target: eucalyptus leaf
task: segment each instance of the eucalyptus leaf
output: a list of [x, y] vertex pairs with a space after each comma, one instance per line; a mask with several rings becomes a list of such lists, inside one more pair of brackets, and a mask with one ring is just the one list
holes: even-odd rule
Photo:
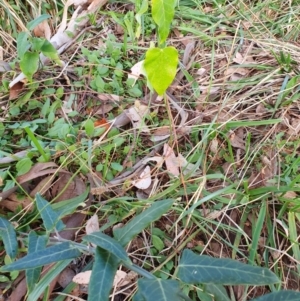
[[[48, 240], [48, 236], [45, 235], [41, 236], [37, 235], [35, 231], [31, 231], [29, 234], [28, 239], [28, 254], [33, 253], [40, 250], [45, 249]], [[28, 269], [25, 271], [27, 287], [28, 288], [28, 292], [31, 292], [40, 278], [41, 272], [42, 267], [36, 267], [38, 268]]]
[[210, 283], [211, 284], [206, 284], [204, 285], [205, 291], [206, 292], [214, 296], [213, 300], [216, 301], [231, 301], [231, 300], [228, 296], [226, 289], [225, 290], [224, 286], [218, 284], [214, 284]]
[[55, 262], [78, 257], [81, 254], [79, 250], [71, 246], [69, 242], [64, 242], [59, 244], [28, 254], [15, 262], [4, 266], [0, 268], [0, 271], [11, 271], [31, 269]]
[[128, 223], [124, 227], [116, 229], [113, 232], [115, 237], [119, 242], [122, 246], [126, 246], [135, 236], [141, 232], [152, 222], [153, 222], [162, 216], [166, 212], [170, 209], [174, 201], [175, 200], [169, 199], [165, 199], [167, 200], [157, 201], [151, 205], [152, 206], [134, 218]]
[[260, 267], [244, 264], [232, 259], [214, 258], [204, 255], [197, 255], [189, 250], [185, 249], [182, 254], [178, 268], [178, 276], [182, 281], [190, 284], [205, 283], [210, 283], [226, 285], [263, 285], [279, 283], [280, 281], [277, 276], [268, 269]]
[[45, 227], [48, 232], [51, 232], [54, 228], [58, 231], [62, 230], [65, 226], [61, 220], [60, 221], [60, 217], [57, 212], [56, 212], [52, 209], [51, 204], [44, 199], [38, 192], [36, 195], [36, 202], [37, 208], [43, 220], [44, 224]]
[[88, 292], [88, 301], [104, 301], [109, 300], [109, 296], [112, 288], [114, 279], [119, 263], [119, 259], [109, 252], [98, 247], [97, 246], [95, 254], [95, 261], [93, 267], [89, 285]]
[[182, 299], [179, 295], [180, 291], [180, 285], [178, 281], [176, 280], [165, 280], [157, 278], [158, 279], [139, 279], [138, 282], [138, 287], [139, 295], [137, 296], [141, 296], [144, 298], [142, 299], [140, 297], [140, 300], [151, 301], [155, 300], [164, 301], [182, 301]]
[[11, 259], [15, 259], [16, 255], [17, 255], [18, 245], [15, 229], [14, 228], [10, 222], [4, 218], [0, 217], [0, 235], [4, 244], [5, 250], [7, 254]]
[[69, 265], [72, 260], [73, 259], [68, 259], [58, 262], [52, 266], [49, 270], [36, 285], [34, 289], [28, 296], [27, 300], [34, 301], [38, 300], [39, 298], [45, 291], [50, 284], [55, 278], [57, 276]]
[[114, 255], [121, 260], [131, 265], [131, 261], [128, 256], [126, 252], [120, 243], [114, 239], [105, 234], [101, 232], [94, 232], [90, 234], [83, 237], [83, 240], [94, 244], [106, 250]]
[[284, 291], [285, 290], [281, 291], [275, 292], [250, 300], [253, 301], [299, 301], [300, 299], [300, 292], [299, 292], [288, 290]]

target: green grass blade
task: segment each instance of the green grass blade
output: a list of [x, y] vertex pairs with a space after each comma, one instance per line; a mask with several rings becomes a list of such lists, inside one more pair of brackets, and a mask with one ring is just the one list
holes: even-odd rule
[[49, 161], [49, 159], [47, 155], [37, 139], [32, 131], [27, 127], [24, 128], [29, 137], [37, 149], [43, 157], [45, 161], [45, 162]]
[[126, 245], [138, 234], [142, 231], [152, 222], [156, 220], [169, 210], [175, 200], [167, 199], [167, 200], [157, 201], [149, 208], [134, 218], [122, 228], [114, 230], [114, 236], [119, 242], [122, 246]]

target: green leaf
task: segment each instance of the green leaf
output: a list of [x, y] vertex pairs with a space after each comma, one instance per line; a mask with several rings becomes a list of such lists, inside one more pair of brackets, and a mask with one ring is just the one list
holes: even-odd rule
[[178, 51], [173, 47], [162, 48], [164, 49], [156, 48], [152, 48], [148, 49], [146, 53], [146, 57], [144, 63], [144, 67], [149, 81], [151, 85], [159, 95], [163, 94], [175, 78], [178, 62]]
[[26, 157], [22, 159], [17, 162], [16, 167], [18, 174], [18, 176], [22, 175], [28, 172], [31, 168], [33, 164], [33, 163], [30, 158], [29, 158]]
[[152, 235], [152, 241], [153, 245], [159, 252], [163, 250], [164, 246], [164, 244], [162, 240], [157, 236], [156, 235]]
[[287, 291], [280, 291], [271, 293], [251, 300], [252, 301], [299, 301], [300, 299], [300, 293], [295, 291], [285, 290]]
[[190, 284], [203, 283], [210, 283], [226, 285], [266, 285], [280, 282], [276, 275], [266, 268], [263, 268], [255, 266], [247, 265], [231, 259], [215, 258], [203, 255], [197, 255], [189, 250], [184, 250], [178, 266], [178, 276], [182, 281]]
[[[45, 249], [47, 243], [48, 237], [45, 235], [41, 236], [37, 235], [35, 231], [31, 231], [28, 237], [28, 254], [33, 253], [37, 251]], [[33, 269], [29, 269], [25, 271], [28, 292], [31, 292], [34, 288], [40, 277], [42, 267], [38, 267]]]
[[205, 291], [205, 292], [210, 294], [213, 295], [214, 298], [212, 299], [215, 301], [231, 301], [230, 297], [229, 299], [226, 289], [221, 285], [215, 284], [210, 283], [212, 284], [208, 284], [204, 285]]
[[97, 246], [95, 256], [95, 263], [94, 263], [90, 280], [88, 291], [88, 301], [104, 301], [109, 300], [109, 296], [112, 288], [115, 274], [117, 270], [119, 264], [119, 260], [112, 254], [98, 247]]
[[29, 31], [32, 31], [34, 28], [45, 20], [51, 17], [49, 14], [44, 14], [42, 15], [41, 15], [28, 23], [27, 26], [26, 26]]
[[92, 137], [94, 132], [95, 127], [94, 126], [94, 122], [90, 119], [88, 119], [85, 123], [85, 129], [87, 136]]
[[142, 27], [142, 15], [146, 13], [148, 9], [148, 0], [142, 0], [142, 2], [137, 13], [136, 12], [135, 19], [136, 19], [138, 24], [136, 30], [136, 38], [139, 38], [141, 33]]
[[11, 259], [15, 259], [16, 255], [17, 255], [18, 245], [15, 229], [14, 228], [9, 221], [4, 218], [0, 217], [0, 235], [3, 241], [6, 253]]
[[169, 34], [170, 30], [170, 26], [175, 14], [175, 6], [177, 2], [177, 0], [151, 0], [152, 10], [152, 16], [154, 21], [157, 25], [158, 27], [158, 31], [160, 40], [160, 44], [164, 43], [166, 40]]
[[47, 57], [58, 63], [60, 63], [60, 61], [58, 53], [56, 49], [52, 44], [52, 43], [47, 40], [44, 40], [44, 42], [40, 49], [43, 54]]
[[27, 78], [31, 81], [32, 79], [33, 74], [38, 70], [39, 62], [39, 54], [36, 52], [32, 52], [26, 51], [20, 61], [20, 68], [21, 70]]
[[167, 199], [161, 201], [157, 201], [149, 208], [134, 218], [128, 223], [124, 227], [116, 229], [113, 231], [115, 239], [119, 241], [122, 246], [126, 246], [134, 237], [142, 231], [152, 222], [156, 220], [161, 217], [164, 213], [168, 211], [172, 205], [175, 200]]
[[180, 286], [178, 281], [176, 280], [163, 280], [158, 278], [156, 279], [139, 279], [138, 282], [138, 287], [139, 295], [143, 295], [143, 300], [148, 301], [158, 300], [161, 301], [182, 301], [182, 298], [178, 295], [180, 291]]
[[38, 300], [39, 298], [45, 291], [52, 281], [54, 279], [69, 265], [72, 260], [73, 259], [69, 259], [58, 262], [50, 268], [50, 269], [36, 285], [33, 291], [28, 295], [27, 300], [34, 301]]
[[52, 209], [51, 204], [44, 199], [38, 192], [36, 195], [36, 202], [37, 208], [43, 220], [44, 226], [48, 232], [51, 232], [55, 227], [57, 231], [58, 231], [62, 230], [65, 226], [61, 220], [60, 221], [60, 216]]
[[25, 53], [30, 47], [30, 43], [28, 42], [29, 34], [26, 32], [20, 32], [17, 37], [17, 50], [18, 58], [21, 59], [22, 59]]
[[101, 232], [94, 232], [90, 234], [83, 237], [83, 240], [94, 244], [106, 250], [114, 255], [121, 260], [130, 264], [131, 264], [131, 261], [128, 256], [126, 252], [120, 243], [116, 241], [116, 240]]
[[84, 202], [86, 199], [89, 193], [89, 188], [87, 188], [84, 193], [78, 196], [68, 200], [58, 202], [51, 205], [52, 209], [58, 214], [59, 218], [61, 218], [74, 212], [80, 204], [84, 204]]
[[55, 262], [78, 257], [81, 254], [79, 250], [71, 246], [69, 242], [64, 242], [47, 248], [42, 250], [39, 250], [35, 252], [28, 254], [15, 262], [4, 266], [0, 268], [1, 271], [8, 271], [23, 270], [30, 269], [38, 267]]

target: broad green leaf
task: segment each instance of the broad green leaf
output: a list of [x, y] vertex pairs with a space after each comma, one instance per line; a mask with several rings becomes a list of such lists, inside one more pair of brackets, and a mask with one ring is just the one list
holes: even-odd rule
[[38, 192], [36, 195], [36, 202], [37, 208], [43, 220], [44, 226], [48, 232], [51, 232], [54, 228], [58, 231], [62, 230], [65, 226], [61, 220], [60, 221], [60, 216], [52, 209], [51, 204], [44, 199]]
[[205, 292], [206, 292], [214, 296], [213, 300], [216, 301], [231, 301], [231, 300], [228, 296], [226, 289], [221, 285], [215, 284], [209, 283], [211, 284], [207, 284], [203, 287], [205, 287]]
[[170, 30], [170, 26], [175, 14], [175, 6], [177, 2], [177, 0], [151, 0], [152, 10], [152, 16], [155, 23], [157, 24], [160, 41], [158, 42], [161, 44], [165, 42], [169, 34]]
[[81, 254], [79, 250], [71, 246], [69, 242], [64, 242], [59, 244], [28, 254], [15, 262], [0, 268], [1, 271], [7, 271], [24, 270], [38, 267], [55, 262], [78, 257]]
[[26, 157], [22, 159], [17, 162], [16, 167], [18, 174], [18, 176], [22, 175], [28, 172], [31, 168], [33, 164], [33, 163], [30, 158]]
[[114, 235], [115, 239], [119, 241], [122, 246], [126, 246], [134, 237], [142, 231], [152, 222], [153, 222], [162, 216], [166, 212], [170, 209], [174, 201], [175, 200], [167, 199], [161, 201], [157, 201], [149, 208], [134, 218], [128, 223], [124, 227], [114, 230]]
[[43, 54], [47, 57], [51, 59], [57, 63], [61, 62], [60, 61], [59, 56], [56, 49], [52, 44], [52, 43], [47, 40], [44, 40], [44, 42], [40, 49]]
[[30, 43], [28, 42], [29, 34], [28, 32], [20, 32], [17, 37], [17, 50], [18, 58], [21, 60], [27, 50], [30, 48]]
[[94, 132], [95, 126], [94, 127], [94, 122], [90, 119], [88, 119], [85, 123], [85, 130], [88, 137], [92, 137]]
[[89, 193], [89, 188], [87, 188], [84, 193], [78, 196], [68, 200], [58, 202], [51, 205], [52, 208], [59, 216], [61, 218], [74, 212], [80, 204], [84, 204], [85, 201]]
[[16, 255], [17, 255], [18, 245], [15, 229], [14, 228], [9, 221], [4, 218], [0, 217], [0, 237], [1, 237], [7, 254], [11, 259], [15, 259]]
[[21, 70], [27, 78], [31, 81], [34, 74], [38, 69], [39, 63], [39, 54], [36, 52], [32, 52], [26, 51], [20, 61], [20, 68]]
[[95, 261], [93, 267], [89, 285], [88, 292], [88, 301], [104, 301], [109, 300], [109, 296], [112, 288], [114, 279], [119, 263], [119, 259], [112, 254], [98, 247], [97, 246], [95, 256]]
[[251, 301], [299, 301], [300, 299], [300, 292], [299, 292], [287, 290], [285, 291], [281, 291], [275, 292], [250, 300]]
[[31, 39], [32, 47], [31, 45], [31, 50], [34, 51], [38, 52], [41, 51], [41, 48], [44, 43], [45, 39], [43, 38], [39, 38], [35, 37]]
[[42, 15], [41, 15], [28, 23], [27, 26], [26, 26], [29, 31], [32, 31], [34, 28], [45, 20], [51, 17], [50, 16], [49, 14], [44, 14]]
[[46, 275], [43, 276], [41, 280], [37, 283], [33, 291], [28, 295], [27, 300], [34, 301], [38, 300], [39, 298], [45, 291], [52, 281], [57, 276], [69, 265], [72, 260], [73, 259], [67, 259], [62, 261], [58, 262], [50, 268]]
[[106, 250], [114, 255], [121, 260], [130, 264], [131, 264], [131, 261], [128, 256], [126, 252], [120, 243], [114, 239], [105, 234], [101, 232], [94, 232], [90, 234], [83, 237], [83, 240], [94, 244]]
[[[35, 231], [31, 231], [28, 237], [28, 254], [33, 253], [35, 252], [46, 248], [48, 237], [44, 235], [42, 236], [37, 235]], [[40, 278], [41, 272], [42, 267], [38, 267], [33, 269], [29, 269], [25, 271], [27, 286], [29, 292], [31, 292]]]
[[133, 299], [131, 300], [136, 301], [145, 301], [145, 300], [140, 290], [137, 290], [137, 291], [133, 297]]
[[138, 288], [139, 294], [143, 296], [143, 300], [148, 301], [158, 300], [161, 301], [182, 301], [182, 298], [178, 295], [180, 292], [180, 286], [178, 281], [176, 280], [165, 280], [157, 278], [158, 279], [139, 279], [138, 282]]
[[189, 250], [184, 250], [178, 266], [178, 276], [182, 281], [190, 284], [205, 283], [210, 283], [226, 285], [266, 285], [280, 282], [276, 275], [266, 268], [257, 267], [241, 263], [232, 259], [214, 258], [204, 255], [197, 255]]
[[167, 47], [162, 49], [160, 48], [152, 48], [148, 49], [146, 53], [146, 57], [144, 61], [144, 68], [147, 74], [147, 78], [151, 85], [159, 95], [163, 94], [175, 78], [178, 62], [178, 51], [173, 47]]

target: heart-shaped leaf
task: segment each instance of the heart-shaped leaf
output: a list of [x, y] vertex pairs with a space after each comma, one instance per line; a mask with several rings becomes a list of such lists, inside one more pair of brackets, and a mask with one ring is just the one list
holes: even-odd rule
[[178, 51], [173, 47], [167, 47], [162, 49], [160, 48], [150, 48], [146, 53], [146, 57], [144, 62], [144, 66], [147, 76], [148, 80], [152, 86], [159, 95], [163, 94], [175, 78], [178, 62]]

